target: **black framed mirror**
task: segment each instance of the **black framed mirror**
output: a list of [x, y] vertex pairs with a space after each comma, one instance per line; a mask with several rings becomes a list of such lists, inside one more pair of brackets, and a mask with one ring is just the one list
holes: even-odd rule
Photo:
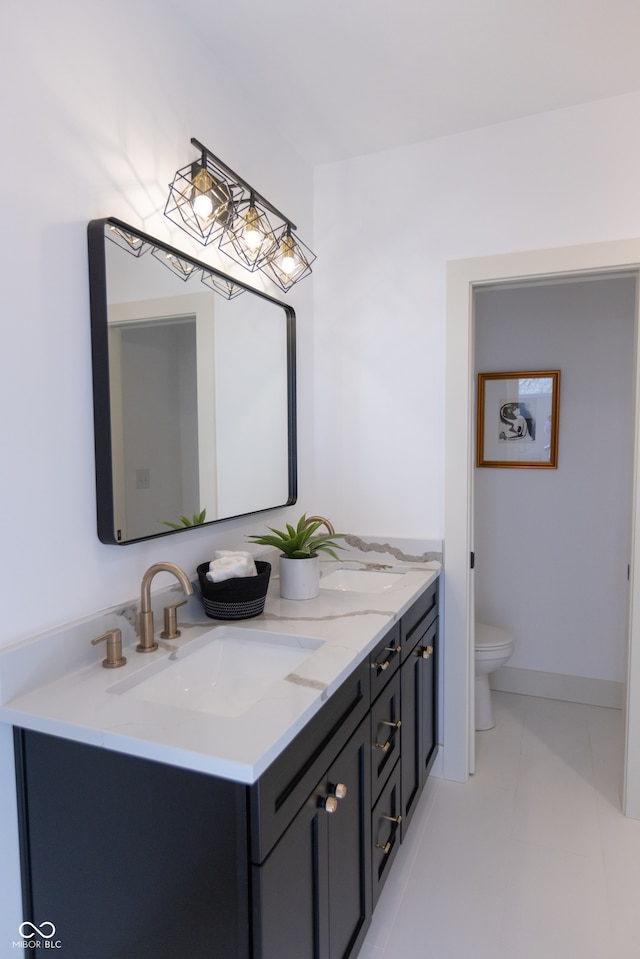
[[88, 227], [98, 537], [103, 543], [123, 545], [184, 530], [189, 525], [207, 524], [295, 503], [297, 495], [295, 317], [294, 309], [244, 284], [112, 217], [91, 221]]

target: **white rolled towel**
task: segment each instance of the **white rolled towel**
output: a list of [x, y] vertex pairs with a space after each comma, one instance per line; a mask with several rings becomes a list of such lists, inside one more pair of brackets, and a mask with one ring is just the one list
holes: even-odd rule
[[217, 551], [216, 557], [209, 565], [209, 570], [206, 575], [211, 582], [220, 582], [232, 578], [241, 578], [258, 575], [254, 560], [250, 553], [229, 551]]
[[253, 554], [249, 551], [237, 550], [216, 550], [214, 553], [214, 560], [230, 556], [233, 557], [242, 557], [246, 558], [250, 570], [252, 570], [251, 575], [257, 575]]

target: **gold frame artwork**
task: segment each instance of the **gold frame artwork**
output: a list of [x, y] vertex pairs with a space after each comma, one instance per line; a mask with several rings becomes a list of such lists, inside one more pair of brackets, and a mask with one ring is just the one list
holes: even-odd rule
[[540, 371], [485, 373], [478, 374], [477, 435], [477, 454], [476, 465], [480, 467], [557, 469], [560, 389], [560, 370]]

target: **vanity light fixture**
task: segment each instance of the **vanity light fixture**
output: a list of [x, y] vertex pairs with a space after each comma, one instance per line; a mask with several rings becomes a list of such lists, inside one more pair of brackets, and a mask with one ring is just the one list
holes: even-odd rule
[[259, 270], [286, 292], [297, 282], [310, 274], [315, 255], [295, 234], [296, 225], [197, 140], [192, 138], [190, 143], [200, 151], [200, 159], [178, 170], [171, 185], [164, 215], [205, 246], [217, 239], [219, 249], [250, 273]]

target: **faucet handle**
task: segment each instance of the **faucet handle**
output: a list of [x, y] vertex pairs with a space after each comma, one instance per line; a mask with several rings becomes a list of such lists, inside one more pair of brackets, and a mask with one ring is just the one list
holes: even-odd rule
[[186, 604], [188, 599], [184, 599], [180, 601], [164, 607], [164, 627], [159, 636], [164, 639], [173, 639], [177, 638], [181, 635], [181, 631], [177, 627], [177, 608]]
[[120, 627], [109, 630], [102, 635], [91, 640], [91, 645], [96, 645], [101, 642], [106, 641], [107, 645], [107, 657], [103, 660], [102, 665], [105, 668], [115, 668], [120, 667], [126, 664], [127, 660], [122, 654], [122, 636]]

